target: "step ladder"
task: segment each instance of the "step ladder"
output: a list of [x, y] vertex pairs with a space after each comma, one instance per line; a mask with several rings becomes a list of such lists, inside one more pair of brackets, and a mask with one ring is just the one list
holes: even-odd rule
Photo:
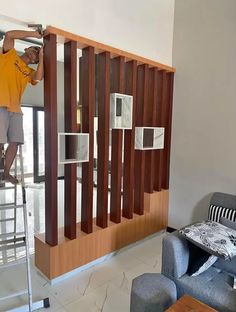
[[[13, 190], [14, 194], [14, 201], [6, 203], [0, 203], [0, 225], [1, 229], [0, 240], [0, 251], [2, 255], [2, 259], [4, 263], [0, 263], [0, 270], [18, 265], [24, 263], [26, 264], [27, 280], [27, 288], [0, 298], [0, 302], [24, 295], [28, 295], [28, 304], [6, 311], [4, 312], [31, 312], [42, 308], [46, 308], [50, 306], [48, 297], [33, 303], [32, 296], [32, 286], [30, 264], [29, 239], [28, 226], [28, 216], [26, 204], [26, 195], [24, 178], [24, 174], [22, 150], [21, 144], [19, 147], [19, 155], [16, 156], [14, 174], [17, 178], [18, 159], [20, 161], [19, 165], [20, 171], [20, 184], [22, 192], [22, 204], [17, 204], [17, 185], [10, 185], [0, 178], [0, 193], [5, 192], [4, 196], [8, 190]], [[17, 231], [17, 212], [21, 209], [23, 213], [23, 231]], [[17, 249], [21, 248], [25, 249], [24, 257], [17, 259]], [[13, 211], [13, 216], [9, 217], [6, 217], [7, 211]], [[8, 256], [7, 251], [9, 250], [13, 250], [13, 255]], [[9, 225], [13, 223], [11, 231], [7, 231], [9, 227]], [[0, 169], [1, 178], [3, 175], [3, 169]]]

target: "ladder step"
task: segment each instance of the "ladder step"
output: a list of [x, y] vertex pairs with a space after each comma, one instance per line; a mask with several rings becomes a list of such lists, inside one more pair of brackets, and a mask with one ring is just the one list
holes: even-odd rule
[[[0, 190], [6, 190], [15, 189], [16, 188], [16, 184], [15, 186], [3, 186], [1, 187], [0, 185]], [[1, 180], [0, 180], [1, 183], [3, 181]]]
[[14, 205], [15, 207], [15, 203], [13, 202], [8, 203], [0, 204], [0, 208], [1, 207], [13, 206]]
[[23, 237], [16, 237], [11, 239], [3, 240], [0, 241], [0, 245], [4, 245], [12, 243], [15, 243], [21, 241], [25, 241], [25, 236], [21, 236]]
[[[46, 308], [50, 307], [49, 298], [45, 298], [43, 299], [42, 299], [32, 303], [32, 307], [31, 311], [35, 311], [40, 309], [42, 308]], [[5, 311], [6, 312], [29, 312], [29, 304], [25, 305], [15, 308]]]
[[22, 259], [17, 260], [9, 262], [10, 263], [0, 264], [0, 268], [3, 269], [4, 269], [12, 267], [26, 263], [26, 258], [22, 258]]
[[28, 290], [27, 289], [23, 289], [25, 290], [18, 291], [10, 295], [3, 297], [0, 298], [0, 302], [1, 301], [9, 299], [20, 296], [27, 294], [28, 294]]
[[0, 222], [6, 222], [13, 221], [16, 219], [14, 218], [7, 218], [5, 219], [0, 219]]
[[25, 232], [8, 232], [10, 233], [6, 233], [0, 234], [0, 239], [7, 238], [8, 237], [17, 236], [21, 235], [21, 236], [25, 235]]
[[1, 204], [0, 206], [0, 210], [6, 210], [13, 209], [22, 208], [25, 206], [23, 205], [16, 205], [13, 203], [9, 203], [11, 204]]
[[16, 242], [18, 243], [5, 244], [7, 245], [0, 246], [0, 251], [5, 251], [10, 249], [14, 249], [22, 247], [25, 247], [26, 245], [26, 243], [24, 242]]

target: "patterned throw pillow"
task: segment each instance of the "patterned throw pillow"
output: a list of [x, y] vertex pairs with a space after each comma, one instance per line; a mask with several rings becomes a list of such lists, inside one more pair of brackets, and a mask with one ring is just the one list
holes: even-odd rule
[[187, 239], [193, 243], [206, 251], [212, 255], [226, 259], [232, 259], [236, 254], [236, 231], [232, 229], [226, 227], [216, 222], [210, 221], [205, 221], [199, 222], [185, 227], [179, 230], [180, 234], [184, 235], [186, 239]]

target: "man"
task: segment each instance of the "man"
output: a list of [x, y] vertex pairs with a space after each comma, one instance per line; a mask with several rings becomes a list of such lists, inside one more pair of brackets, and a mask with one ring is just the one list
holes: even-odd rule
[[[18, 56], [14, 47], [14, 43], [15, 39], [22, 39], [30, 37], [39, 38], [43, 36], [37, 31], [28, 31], [14, 30], [6, 33], [3, 44], [3, 52], [0, 56], [0, 158], [1, 160], [3, 145], [8, 142], [8, 146], [5, 155], [5, 163], [3, 177], [4, 180], [13, 184], [17, 184], [18, 180], [14, 177], [10, 175], [10, 169], [11, 167], [17, 152], [18, 145], [24, 143], [22, 113], [20, 104], [22, 95], [28, 82], [34, 85], [39, 81], [43, 79], [44, 72], [43, 67], [43, 48], [32, 46], [24, 50], [24, 55]], [[38, 64], [36, 71], [29, 67], [28, 64]]]

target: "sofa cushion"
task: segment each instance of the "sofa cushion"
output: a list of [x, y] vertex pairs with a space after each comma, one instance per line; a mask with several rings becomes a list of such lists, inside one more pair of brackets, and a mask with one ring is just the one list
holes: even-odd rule
[[180, 234], [184, 235], [187, 239], [193, 243], [211, 254], [225, 259], [232, 259], [236, 254], [236, 231], [228, 228], [216, 222], [210, 221], [202, 221], [185, 227], [180, 230]]
[[186, 274], [180, 278], [174, 280], [176, 284], [177, 288], [177, 294], [179, 298], [185, 294], [187, 294], [201, 301], [214, 308], [218, 311], [231, 312], [235, 312], [236, 302], [236, 290], [233, 289], [233, 278], [227, 274], [213, 267], [211, 267], [205, 272], [195, 277], [191, 277]]
[[236, 222], [232, 221], [227, 218], [223, 217], [220, 217], [220, 224], [224, 225], [225, 226], [234, 230], [236, 230]]

